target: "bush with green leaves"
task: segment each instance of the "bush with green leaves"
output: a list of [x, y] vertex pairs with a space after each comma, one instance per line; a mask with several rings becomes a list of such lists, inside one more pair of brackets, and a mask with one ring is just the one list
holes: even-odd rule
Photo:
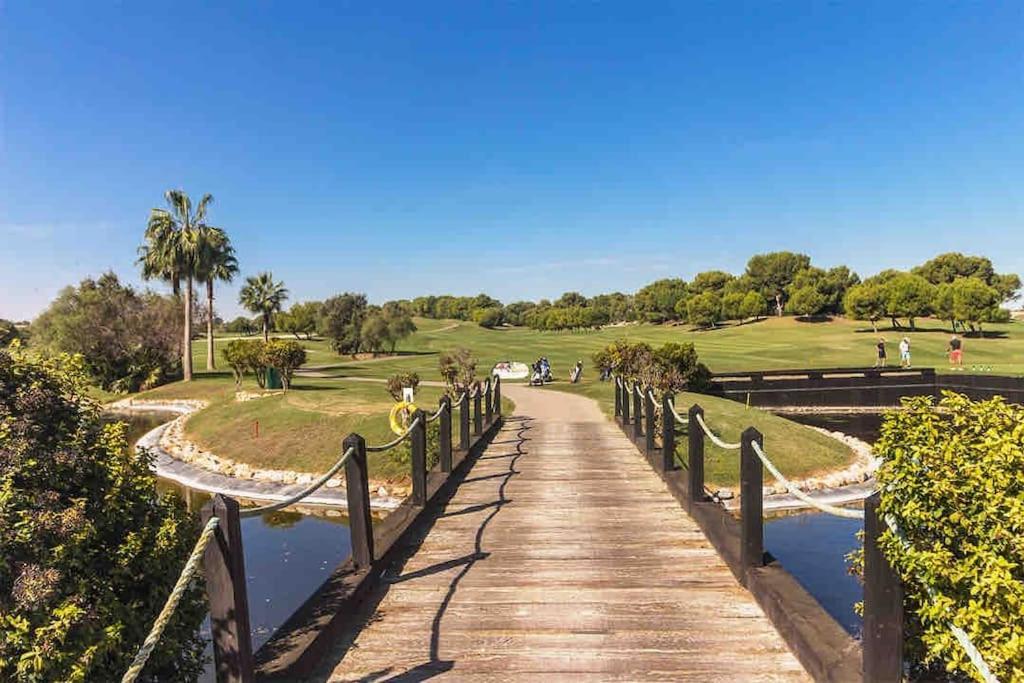
[[611, 370], [624, 379], [661, 391], [699, 391], [705, 388], [710, 380], [710, 370], [699, 361], [693, 344], [668, 343], [656, 349], [645, 343], [631, 343], [625, 340], [617, 340], [593, 354], [592, 359], [595, 365], [602, 370]]
[[298, 341], [276, 339], [272, 339], [263, 344], [261, 357], [262, 363], [265, 367], [278, 369], [284, 391], [288, 391], [296, 370], [306, 362], [307, 356], [305, 348]]
[[947, 391], [937, 405], [931, 397], [905, 398], [902, 411], [894, 411], [885, 418], [875, 450], [884, 459], [876, 475], [881, 493], [880, 515], [894, 517], [906, 541], [888, 529], [880, 539], [882, 550], [904, 582], [910, 633], [909, 654], [925, 663], [943, 662], [947, 670], [980, 680], [966, 655], [949, 630], [950, 623], [964, 629], [1000, 681], [1024, 681], [1024, 465], [1024, 406], [1009, 404], [1000, 398], [975, 402]]
[[[166, 600], [199, 534], [179, 499], [158, 495], [149, 455], [128, 450], [124, 423], [104, 424], [98, 405], [87, 397], [85, 363], [79, 356], [38, 357], [18, 349], [0, 351], [0, 558], [0, 680], [25, 682], [52, 681], [120, 681]], [[204, 642], [197, 635], [206, 610], [201, 585], [193, 584], [186, 592], [139, 680], [149, 681], [194, 681], [202, 670]]]
[[258, 384], [262, 389], [266, 384], [266, 367], [263, 356], [265, 343], [257, 338], [250, 340], [232, 340], [224, 347], [222, 353], [225, 360], [231, 369], [236, 383], [236, 388], [241, 388], [241, 384], [245, 376], [250, 373], [254, 374]]

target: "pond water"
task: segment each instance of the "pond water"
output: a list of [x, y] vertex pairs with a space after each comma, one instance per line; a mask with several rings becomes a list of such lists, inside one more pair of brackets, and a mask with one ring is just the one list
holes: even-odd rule
[[[336, 511], [331, 511], [332, 516], [299, 514], [286, 510], [241, 520], [253, 645], [254, 651], [268, 640], [273, 633], [319, 586], [336, 566], [349, 556], [351, 549], [347, 518]], [[177, 416], [172, 413], [145, 413], [130, 415], [121, 415], [111, 418], [127, 422], [129, 426], [129, 442], [133, 448], [135, 441], [150, 430]], [[203, 505], [211, 499], [209, 494], [189, 489], [169, 480], [158, 480], [158, 489], [162, 492], [173, 492], [184, 500], [191, 511], [197, 514]], [[203, 636], [209, 637], [209, 622], [203, 625]], [[202, 680], [214, 680], [209, 670]]]
[[[815, 512], [779, 515], [765, 520], [765, 547], [804, 587], [840, 625], [853, 635], [859, 636], [862, 628], [862, 619], [854, 612], [853, 605], [862, 599], [863, 589], [858, 579], [849, 574], [845, 556], [860, 545], [855, 533], [863, 529], [863, 522]], [[882, 418], [880, 413], [802, 413], [784, 415], [789, 419], [808, 425], [845, 433], [871, 443], [877, 439]]]

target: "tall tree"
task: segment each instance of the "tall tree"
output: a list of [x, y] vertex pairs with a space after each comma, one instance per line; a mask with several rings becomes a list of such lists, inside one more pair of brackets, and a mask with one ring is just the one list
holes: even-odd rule
[[161, 279], [170, 283], [176, 296], [180, 294], [182, 279], [185, 283], [182, 364], [184, 381], [192, 381], [192, 328], [193, 286], [200, 254], [201, 234], [211, 227], [206, 224], [207, 207], [214, 201], [212, 195], [206, 193], [194, 207], [188, 195], [183, 190], [169, 190], [165, 193], [166, 209], [155, 208], [151, 210], [144, 237], [145, 243], [140, 247], [138, 263], [142, 266], [143, 279]]
[[233, 247], [226, 233], [218, 228], [204, 226], [200, 231], [199, 252], [197, 266], [197, 278], [206, 283], [207, 305], [207, 353], [206, 364], [207, 370], [215, 370], [214, 311], [214, 281], [230, 282], [239, 271], [238, 264]]
[[246, 279], [246, 283], [240, 292], [239, 303], [251, 312], [260, 316], [265, 341], [269, 341], [269, 332], [273, 323], [273, 316], [281, 311], [283, 303], [288, 297], [288, 291], [284, 286], [283, 282], [275, 282], [272, 273], [268, 271]]
[[810, 267], [810, 257], [806, 255], [785, 251], [754, 255], [749, 259], [746, 270], [746, 274], [749, 278], [754, 288], [760, 290], [765, 299], [772, 302], [778, 315], [782, 315], [785, 302], [786, 290], [793, 281], [797, 273]]

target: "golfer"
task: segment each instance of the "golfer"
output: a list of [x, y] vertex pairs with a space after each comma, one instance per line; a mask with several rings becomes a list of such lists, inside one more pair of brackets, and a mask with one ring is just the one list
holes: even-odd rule
[[910, 368], [911, 364], [911, 345], [908, 337], [904, 337], [899, 344], [900, 360], [901, 367]]
[[951, 338], [948, 345], [949, 358], [950, 364], [952, 368], [962, 370], [963, 368], [963, 340], [954, 334]]
[[886, 353], [886, 341], [884, 338], [880, 338], [876, 345], [877, 353], [876, 361], [874, 367], [886, 367], [887, 358]]

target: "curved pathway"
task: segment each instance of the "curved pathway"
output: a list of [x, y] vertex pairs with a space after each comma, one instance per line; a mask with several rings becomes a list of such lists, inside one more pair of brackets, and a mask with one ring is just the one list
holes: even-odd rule
[[385, 573], [389, 578], [366, 602], [359, 632], [338, 642], [315, 679], [334, 681], [420, 681], [437, 676], [454, 680], [540, 680], [803, 681], [810, 680], [752, 597], [735, 580], [728, 568], [626, 437], [602, 415], [596, 403], [583, 397], [506, 383], [501, 389], [516, 402], [516, 413], [477, 461], [429, 532]]

